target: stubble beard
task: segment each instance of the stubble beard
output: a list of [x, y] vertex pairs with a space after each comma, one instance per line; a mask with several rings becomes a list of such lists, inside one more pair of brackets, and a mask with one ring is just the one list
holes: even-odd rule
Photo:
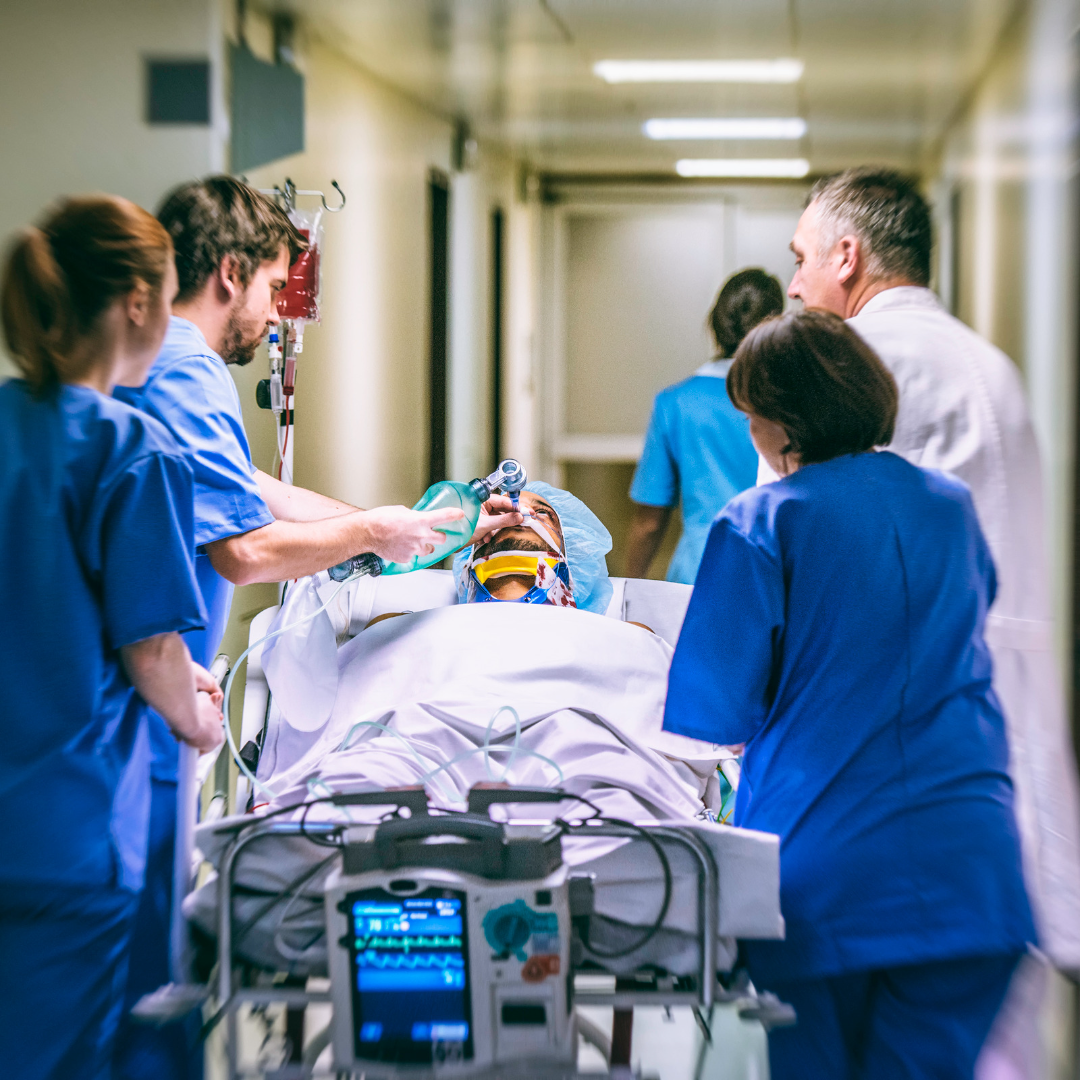
[[221, 351], [222, 358], [226, 364], [234, 364], [240, 367], [246, 366], [253, 360], [262, 338], [262, 332], [260, 328], [259, 336], [253, 340], [248, 335], [242, 316], [243, 305], [241, 300], [232, 310], [225, 327]]
[[486, 557], [502, 551], [523, 551], [543, 553], [549, 551], [549, 546], [539, 537], [527, 537], [519, 539], [514, 537], [505, 537], [501, 539], [498, 536], [478, 549], [474, 554], [473, 558]]

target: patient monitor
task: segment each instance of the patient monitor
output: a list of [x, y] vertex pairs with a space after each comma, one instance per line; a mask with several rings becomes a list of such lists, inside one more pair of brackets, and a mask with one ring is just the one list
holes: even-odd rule
[[571, 928], [568, 871], [560, 855], [560, 831], [552, 825], [507, 829], [499, 823], [472, 814], [454, 818], [423, 816], [356, 831], [345, 850], [342, 870], [328, 879], [326, 891], [328, 957], [334, 1007], [332, 1039], [335, 1069], [379, 1080], [419, 1075], [506, 1076], [522, 1068], [532, 1077], [573, 1075], [577, 1036], [568, 998]]

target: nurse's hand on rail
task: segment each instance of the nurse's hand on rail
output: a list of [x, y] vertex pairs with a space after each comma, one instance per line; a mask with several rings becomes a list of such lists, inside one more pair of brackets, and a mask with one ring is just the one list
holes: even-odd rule
[[512, 500], [508, 496], [496, 494], [491, 496], [483, 505], [481, 514], [470, 542], [474, 544], [485, 543], [495, 532], [521, 524], [524, 519], [522, 514], [514, 509]]
[[120, 653], [122, 664], [134, 688], [143, 700], [164, 718], [175, 736], [202, 751], [211, 750], [222, 742], [224, 735], [220, 708], [209, 692], [196, 689], [207, 673], [192, 663], [188, 649], [178, 632], [167, 632], [121, 646]]
[[370, 539], [367, 548], [388, 562], [405, 562], [419, 554], [429, 554], [447, 539], [444, 533], [434, 531], [436, 527], [461, 519], [465, 516], [460, 509], [446, 509], [427, 511], [415, 511], [403, 506], [386, 506], [363, 512]]
[[196, 709], [197, 729], [182, 737], [183, 741], [204, 753], [214, 750], [224, 741], [223, 718], [219, 705], [207, 691], [199, 690], [196, 694]]
[[195, 678], [196, 690], [208, 693], [211, 699], [219, 709], [223, 706], [224, 694], [222, 689], [209, 671], [192, 660], [192, 666]]

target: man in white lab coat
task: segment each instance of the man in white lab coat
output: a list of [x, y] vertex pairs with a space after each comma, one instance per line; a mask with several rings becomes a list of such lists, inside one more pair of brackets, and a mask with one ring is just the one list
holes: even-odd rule
[[1040, 461], [1020, 374], [1010, 359], [948, 313], [930, 288], [931, 224], [929, 209], [913, 181], [888, 169], [856, 169], [821, 181], [813, 188], [791, 244], [798, 265], [788, 296], [841, 315], [872, 346], [897, 379], [901, 403], [891, 450], [917, 465], [951, 472], [969, 484], [998, 572], [998, 595], [988, 619], [987, 640], [994, 659], [994, 685], [1007, 721], [1018, 820], [1023, 842], [1026, 878], [1043, 950], [1060, 969], [1080, 970], [1080, 816], [1075, 759], [1065, 716], [1063, 688], [1054, 655]]

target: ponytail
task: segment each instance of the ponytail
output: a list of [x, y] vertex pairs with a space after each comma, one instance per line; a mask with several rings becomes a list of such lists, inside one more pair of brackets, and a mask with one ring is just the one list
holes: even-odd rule
[[710, 315], [710, 322], [719, 355], [726, 358], [733, 358], [739, 345], [749, 331], [767, 319], [782, 314], [784, 306], [784, 292], [779, 280], [761, 268], [750, 268], [738, 272], [729, 277], [721, 289]]
[[64, 358], [70, 348], [73, 327], [71, 298], [65, 276], [57, 263], [46, 235], [39, 229], [31, 227], [25, 230], [13, 246], [5, 269], [0, 297], [0, 312], [7, 346], [23, 376], [36, 393], [43, 394], [53, 392], [67, 373]]
[[78, 377], [86, 359], [78, 347], [113, 301], [132, 290], [141, 280], [156, 294], [161, 289], [172, 248], [168, 234], [149, 213], [125, 199], [111, 196], [91, 196], [64, 200], [40, 227], [24, 229], [9, 251], [0, 286], [0, 315], [6, 344], [25, 380], [37, 394], [53, 393], [60, 384]]

